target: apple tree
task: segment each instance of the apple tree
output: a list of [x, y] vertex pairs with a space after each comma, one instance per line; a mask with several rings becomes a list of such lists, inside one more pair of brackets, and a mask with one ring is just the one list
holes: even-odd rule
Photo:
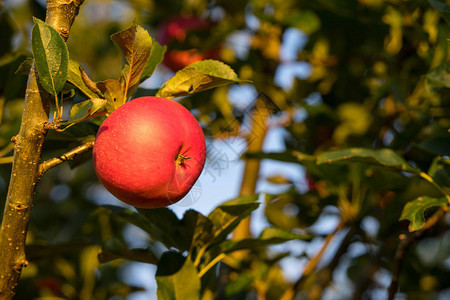
[[[392, 299], [396, 297], [446, 299], [450, 295], [449, 166], [450, 145], [449, 90], [449, 2], [441, 0], [392, 1], [370, 0], [315, 1], [289, 0], [168, 1], [156, 0], [31, 0], [0, 2], [0, 188], [2, 212], [0, 234], [0, 299], [132, 299], [136, 297], [167, 299]], [[200, 212], [201, 202], [192, 201], [180, 216], [171, 205], [185, 195], [197, 177], [176, 176], [177, 187], [183, 186], [181, 193], [156, 193], [146, 179], [151, 177], [167, 187], [168, 165], [162, 162], [164, 156], [184, 171], [195, 163], [198, 174], [206, 159], [202, 176], [211, 176], [224, 187], [231, 184], [222, 174], [233, 167], [218, 145], [231, 150], [242, 169], [235, 195], [228, 200], [218, 191], [210, 201], [214, 206], [206, 212]], [[164, 118], [157, 115], [162, 110], [146, 108], [158, 96], [183, 109], [183, 114], [169, 110]], [[193, 133], [186, 133], [180, 146], [174, 137], [190, 126], [183, 122], [185, 113], [198, 130], [196, 147], [189, 144]], [[153, 277], [140, 280], [155, 282], [153, 289], [146, 292], [138, 279], [147, 273], [132, 271], [135, 264], [154, 271]], [[145, 140], [152, 143], [148, 150], [136, 151]], [[131, 105], [125, 118], [112, 119]], [[118, 131], [98, 138], [113, 125]], [[206, 158], [204, 152], [203, 133], [206, 137]], [[195, 153], [180, 152], [185, 146]], [[145, 203], [157, 199], [158, 205]], [[273, 145], [274, 134], [280, 139]]]

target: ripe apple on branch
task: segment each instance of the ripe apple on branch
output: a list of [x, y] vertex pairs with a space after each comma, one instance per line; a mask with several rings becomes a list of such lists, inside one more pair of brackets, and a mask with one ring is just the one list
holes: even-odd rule
[[155, 208], [168, 206], [182, 199], [189, 191], [199, 176], [203, 168], [206, 155], [205, 139], [201, 128], [194, 116], [182, 105], [174, 101], [157, 97], [141, 97], [126, 103], [113, 112], [103, 123], [100, 127], [97, 135], [93, 151], [93, 162], [95, 170], [100, 180], [107, 190], [124, 202], [139, 208]]

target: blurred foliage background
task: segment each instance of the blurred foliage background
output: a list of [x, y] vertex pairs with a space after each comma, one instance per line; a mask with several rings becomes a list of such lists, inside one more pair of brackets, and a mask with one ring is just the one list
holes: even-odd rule
[[[285, 151], [278, 153], [253, 153], [253, 157], [298, 163], [304, 167], [305, 179], [294, 183], [281, 167], [278, 175], [264, 179], [279, 186], [280, 194], [260, 194], [262, 212], [269, 226], [294, 234], [311, 236], [305, 240], [291, 239], [287, 246], [267, 246], [261, 242], [248, 250], [250, 254], [237, 262], [227, 254], [219, 266], [202, 278], [201, 299], [385, 299], [397, 262], [399, 239], [408, 235], [409, 220], [398, 221], [407, 202], [426, 196], [436, 200], [449, 195], [450, 128], [449, 2], [434, 0], [321, 0], [313, 1], [291, 0], [192, 0], [86, 0], [73, 26], [68, 43], [71, 59], [78, 61], [94, 81], [120, 76], [122, 58], [108, 36], [136, 22], [157, 38], [163, 24], [178, 18], [197, 17], [208, 22], [208, 27], [189, 31], [184, 38], [168, 43], [168, 50], [198, 49], [200, 53], [217, 48], [219, 59], [230, 65], [241, 78], [252, 83], [218, 88], [181, 99], [182, 103], [194, 112], [209, 139], [231, 139], [242, 132], [245, 109], [254, 99], [243, 99], [241, 104], [230, 100], [230, 90], [251, 89], [280, 108], [269, 120], [269, 126], [283, 128]], [[124, 279], [130, 276], [125, 267], [130, 259], [152, 264], [167, 260], [167, 249], [186, 256], [185, 249], [162, 241], [142, 224], [132, 223], [124, 213], [100, 207], [107, 202], [117, 204], [99, 184], [87, 154], [47, 172], [39, 183], [27, 240], [28, 267], [24, 269], [15, 299], [131, 299], [140, 295], [143, 288]], [[45, 1], [31, 0], [0, 0], [0, 199], [5, 199], [10, 175], [12, 147], [10, 139], [18, 132], [27, 77], [16, 73], [21, 62], [30, 55], [32, 16], [45, 19]], [[450, 220], [447, 214], [400, 258], [404, 261], [399, 281], [400, 299], [448, 299], [450, 295]], [[91, 119], [60, 133], [50, 132], [44, 146], [43, 159], [59, 155], [95, 136], [100, 120]], [[375, 150], [389, 148], [389, 157], [403, 157], [399, 165], [376, 162], [361, 157], [354, 158], [350, 152], [326, 163], [318, 163], [320, 155], [357, 147]], [[155, 77], [138, 92], [149, 94], [174, 72], [162, 65]], [[301, 277], [292, 279], [281, 266], [283, 261], [300, 270]], [[417, 172], [404, 172], [405, 165], [430, 175], [433, 180], [427, 180]], [[428, 216], [437, 208], [426, 205], [420, 212]], [[147, 249], [142, 257], [132, 248]], [[217, 203], [227, 200], [217, 194]], [[334, 226], [323, 227], [325, 219]]]

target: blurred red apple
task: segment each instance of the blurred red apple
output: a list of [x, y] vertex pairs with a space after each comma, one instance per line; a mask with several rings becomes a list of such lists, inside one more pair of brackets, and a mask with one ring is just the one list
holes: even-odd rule
[[158, 30], [157, 35], [159, 42], [164, 45], [168, 45], [168, 50], [166, 51], [163, 63], [173, 71], [175, 72], [195, 62], [205, 59], [219, 59], [220, 51], [220, 47], [218, 46], [203, 51], [203, 50], [193, 48], [181, 50], [177, 49], [171, 49], [170, 44], [175, 42], [180, 43], [186, 42], [186, 36], [189, 31], [196, 30], [208, 30], [212, 27], [211, 23], [196, 16], [187, 17], [181, 16], [177, 16], [162, 24]]
[[155, 208], [164, 207], [179, 201], [187, 194], [198, 178], [203, 168], [206, 154], [205, 137], [199, 124], [193, 115], [182, 105], [174, 101], [157, 97], [141, 97], [124, 104], [114, 111], [101, 125], [97, 134], [93, 151], [93, 164], [98, 177], [107, 190], [122, 201], [136, 207], [145, 208]]

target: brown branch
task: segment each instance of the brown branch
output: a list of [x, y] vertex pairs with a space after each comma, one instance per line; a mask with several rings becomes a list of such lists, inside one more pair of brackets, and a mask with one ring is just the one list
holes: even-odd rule
[[300, 278], [293, 286], [294, 291], [297, 291], [309, 275], [311, 275], [316, 268], [317, 265], [320, 261], [329, 245], [338, 232], [344, 227], [344, 223], [340, 222], [333, 232], [332, 232], [326, 236], [325, 241], [318, 253], [317, 253], [310, 259], [308, 263], [305, 267], [303, 272]]
[[12, 143], [10, 143], [2, 149], [0, 151], [0, 157], [3, 157], [9, 153], [14, 149], [14, 144]]
[[409, 248], [411, 246], [416, 242], [425, 236], [425, 235], [449, 210], [448, 206], [447, 206], [440, 209], [433, 214], [425, 223], [422, 229], [411, 233], [407, 236], [400, 236], [400, 241], [397, 247], [395, 255], [394, 268], [393, 267], [392, 280], [389, 289], [388, 300], [392, 300], [397, 292], [399, 279], [404, 259]]
[[63, 162], [72, 160], [77, 156], [91, 149], [94, 145], [94, 141], [90, 141], [77, 147], [58, 157], [53, 158], [48, 160], [41, 163], [39, 167], [39, 172], [40, 176], [41, 176], [50, 169], [58, 165], [63, 163]]
[[[357, 223], [347, 225], [351, 225], [341, 242], [339, 247], [335, 253], [330, 263], [319, 271], [326, 271], [326, 274], [316, 279], [313, 288], [308, 289], [316, 294], [320, 295], [324, 288], [328, 285], [332, 278], [331, 274], [332, 274], [336, 267], [337, 267], [342, 256], [345, 252], [352, 241], [352, 238], [356, 230]], [[304, 273], [282, 296], [280, 300], [290, 300], [295, 299], [296, 294], [300, 289], [307, 278]], [[323, 253], [325, 249], [329, 243], [325, 242], [318, 254], [314, 257], [322, 257]], [[331, 233], [327, 236], [327, 240], [331, 241], [338, 231], [337, 229]], [[311, 263], [310, 261], [309, 266], [305, 267], [305, 271], [307, 269], [315, 270], [316, 263]], [[337, 225], [342, 229], [344, 227], [341, 225]], [[312, 259], [318, 261], [321, 259]], [[311, 275], [311, 272], [308, 273]], [[307, 298], [309, 299], [313, 297]]]
[[329, 245], [338, 232], [343, 228], [343, 223], [341, 222], [336, 228], [333, 232], [326, 236], [326, 237], [325, 241], [320, 250], [314, 257], [310, 259], [308, 263], [304, 269], [302, 276], [303, 277], [309, 276], [315, 269], [317, 265], [320, 261]]
[[[48, 129], [49, 111], [51, 96], [42, 89], [38, 82], [34, 63], [28, 77], [24, 107], [19, 134], [13, 140], [15, 144], [11, 178], [8, 190], [0, 232], [0, 247], [1, 251], [0, 262], [0, 300], [13, 299], [22, 270], [28, 263], [25, 256], [25, 242], [35, 189], [40, 177], [39, 165], [43, 143]], [[47, 0], [47, 13], [46, 22], [54, 27], [63, 37], [67, 39], [71, 25], [78, 12], [78, 8], [85, 0]]]
[[[262, 147], [267, 131], [267, 119], [270, 112], [269, 108], [265, 102], [266, 100], [259, 98], [252, 112], [252, 122], [250, 126], [250, 132], [247, 137], [247, 152], [258, 152], [262, 151]], [[251, 195], [255, 193], [257, 183], [259, 175], [260, 163], [260, 159], [248, 159], [245, 163], [243, 178], [241, 183], [240, 194], [242, 196]], [[241, 221], [234, 231], [233, 235], [233, 239], [238, 240], [251, 237], [250, 228], [250, 216]]]

